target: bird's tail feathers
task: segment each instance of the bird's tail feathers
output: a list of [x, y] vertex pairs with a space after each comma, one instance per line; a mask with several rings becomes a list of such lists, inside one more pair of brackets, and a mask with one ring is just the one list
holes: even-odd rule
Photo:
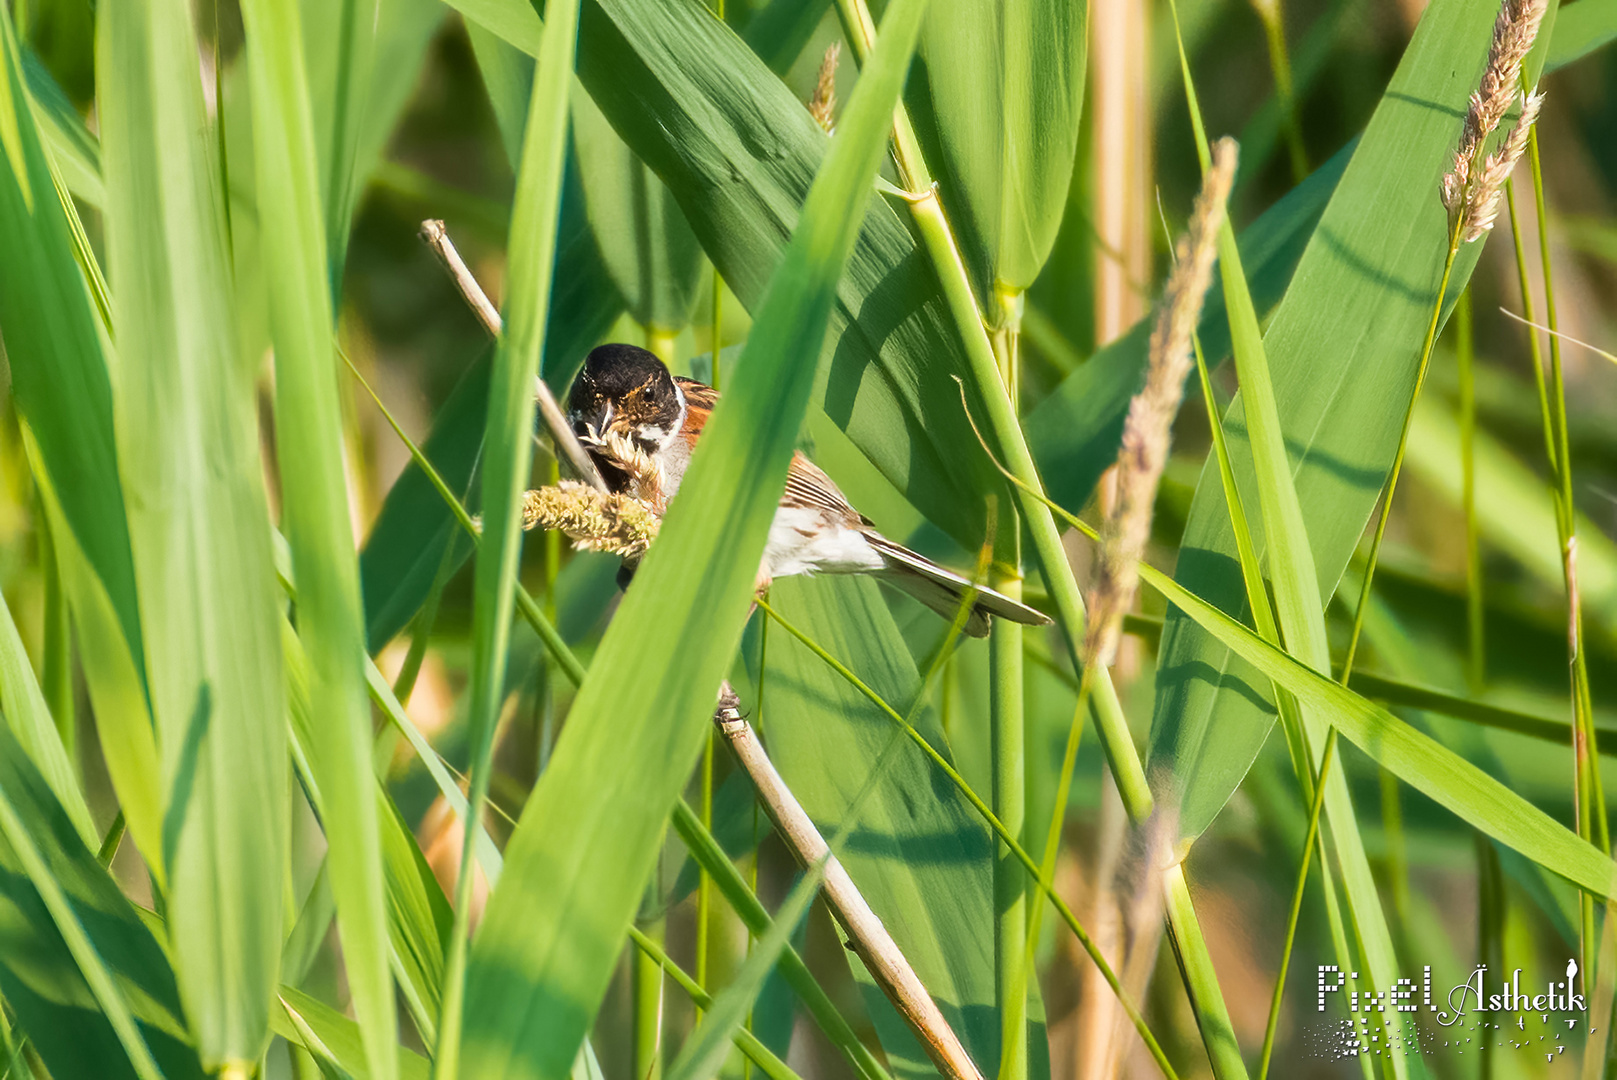
[[868, 542], [881, 556], [885, 567], [877, 575], [950, 621], [955, 618], [967, 593], [975, 589], [976, 595], [964, 628], [965, 633], [974, 637], [987, 637], [991, 614], [1022, 624], [1033, 626], [1049, 625], [1052, 621], [1042, 613], [984, 586], [978, 586], [963, 576], [879, 535], [866, 534]]

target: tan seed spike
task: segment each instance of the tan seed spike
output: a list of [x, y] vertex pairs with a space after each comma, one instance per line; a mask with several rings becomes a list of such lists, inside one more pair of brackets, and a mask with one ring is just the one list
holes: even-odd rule
[[810, 112], [821, 128], [829, 134], [833, 131], [836, 105], [835, 78], [840, 58], [841, 42], [833, 42], [826, 50], [819, 70], [815, 92], [808, 106]]
[[1184, 385], [1192, 364], [1192, 338], [1210, 282], [1220, 232], [1238, 157], [1235, 141], [1225, 138], [1214, 144], [1212, 166], [1205, 175], [1188, 230], [1176, 247], [1176, 265], [1169, 278], [1151, 338], [1145, 387], [1131, 400], [1117, 465], [1117, 498], [1105, 524], [1099, 570], [1092, 592], [1085, 652], [1089, 663], [1110, 664], [1114, 656], [1124, 613], [1132, 605], [1138, 578], [1138, 565], [1149, 535], [1155, 494], [1168, 452], [1171, 425], [1180, 407]]
[[1518, 98], [1522, 66], [1533, 45], [1547, 7], [1547, 0], [1505, 0], [1495, 22], [1488, 60], [1478, 87], [1471, 95], [1454, 166], [1441, 182], [1441, 198], [1462, 241], [1478, 240], [1491, 227], [1496, 216], [1500, 190], [1526, 143], [1542, 95], [1527, 94], [1520, 117], [1502, 148], [1484, 160], [1484, 148]]

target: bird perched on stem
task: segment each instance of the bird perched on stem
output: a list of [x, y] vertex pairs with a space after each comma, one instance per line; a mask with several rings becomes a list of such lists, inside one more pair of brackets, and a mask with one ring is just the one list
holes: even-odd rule
[[[676, 376], [650, 351], [626, 344], [607, 344], [592, 350], [568, 397], [568, 420], [615, 495], [628, 495], [650, 506], [658, 516], [676, 494], [694, 448], [720, 395], [712, 388], [694, 380]], [[782, 499], [770, 529], [760, 571], [760, 586], [775, 578], [803, 574], [869, 574], [887, 582], [947, 618], [953, 619], [969, 593], [973, 598], [964, 632], [985, 637], [994, 614], [1027, 625], [1048, 625], [1051, 620], [1039, 612], [968, 579], [884, 537], [848, 501], [824, 472], [798, 452], [792, 459]]]

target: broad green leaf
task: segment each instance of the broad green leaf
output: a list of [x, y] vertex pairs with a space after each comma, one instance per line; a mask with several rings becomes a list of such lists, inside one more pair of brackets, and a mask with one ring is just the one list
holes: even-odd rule
[[[839, 857], [865, 898], [880, 917], [974, 1060], [985, 1067], [999, 1062], [1002, 1028], [996, 1007], [994, 952], [994, 844], [984, 823], [914, 745], [906, 742], [860, 813], [857, 827]], [[833, 835], [894, 731], [891, 720], [801, 643], [785, 633], [770, 633], [765, 677], [768, 736], [772, 756], [789, 787], [827, 836]], [[866, 578], [783, 579], [772, 586], [770, 600], [787, 619], [845, 664], [894, 707], [904, 712], [920, 688], [920, 677], [877, 585]], [[895, 1075], [913, 1077], [937, 1075], [908, 1027], [856, 965], [870, 1010]], [[1048, 1049], [1037, 1007], [1028, 1032], [1033, 1076], [1048, 1075]], [[923, 713], [916, 725], [934, 746], [947, 745], [935, 716]]]
[[[1278, 411], [1323, 599], [1332, 593], [1373, 508], [1393, 455], [1446, 248], [1446, 214], [1432, 192], [1451, 159], [1459, 122], [1485, 53], [1496, 6], [1481, 0], [1440, 0], [1430, 7], [1328, 205], [1264, 338]], [[1152, 768], [1172, 769], [1182, 798], [1180, 828], [1185, 837], [1202, 832], [1237, 785], [1265, 740], [1274, 717], [1267, 686], [1232, 655], [1173, 612], [1164, 628], [1152, 737]], [[1219, 473], [1211, 462], [1203, 471], [1186, 527], [1176, 574], [1182, 584], [1225, 610], [1243, 612], [1245, 596]], [[1238, 397], [1224, 419], [1232, 461], [1246, 506], [1258, 504], [1243, 400]], [[1457, 294], [1472, 266], [1463, 260], [1451, 285]], [[1254, 531], [1260, 551], [1266, 538]]]
[[467, 1075], [557, 1078], [565, 1075], [600, 1002], [660, 843], [663, 826], [706, 737], [718, 688], [740, 638], [757, 567], [819, 366], [838, 282], [851, 252], [925, 7], [924, 0], [897, 0], [887, 11], [881, 41], [854, 94], [724, 399], [715, 410], [659, 536], [604, 637], [551, 760], [507, 846], [505, 874], [490, 899], [474, 945], [462, 1049]]
[[[277, 1034], [309, 1051], [327, 1076], [349, 1077], [353, 1080], [369, 1080], [374, 1074], [367, 1069], [365, 1052], [359, 1028], [351, 1019], [315, 998], [292, 987], [282, 986], [271, 1024]], [[431, 1065], [417, 1053], [404, 1049], [399, 1052], [399, 1075], [402, 1080], [428, 1080]]]
[[[1151, 321], [1143, 318], [1130, 332], [1098, 351], [1027, 415], [1024, 429], [1051, 497], [1069, 509], [1083, 506], [1101, 474], [1114, 463], [1129, 402], [1143, 383]], [[1240, 252], [1254, 306], [1265, 316], [1282, 300], [1300, 258], [1351, 156], [1351, 147], [1339, 153], [1252, 223], [1240, 237]], [[1198, 332], [1210, 365], [1230, 353], [1230, 333], [1222, 299], [1222, 285], [1216, 281], [1207, 297]]]
[[688, 325], [698, 292], [706, 280], [701, 250], [681, 211], [664, 185], [626, 146], [588, 95], [577, 91], [572, 100], [573, 138], [587, 213], [603, 259], [632, 319], [657, 335], [672, 336]]
[[[188, 1040], [174, 976], [163, 950], [78, 833], [72, 821], [10, 731], [0, 727], [0, 992], [15, 1015], [20, 1035], [25, 1033], [56, 1077], [150, 1078], [158, 1067], [167, 1080], [199, 1080], [205, 1074]], [[128, 1046], [155, 1059], [154, 1068], [144, 1070], [131, 1063]]]
[[[328, 273], [328, 258], [298, 0], [250, 0], [242, 5], [254, 140], [258, 220], [270, 306], [270, 328], [275, 347], [276, 448], [283, 495], [283, 522], [296, 578], [298, 631], [309, 660], [309, 701], [321, 721], [317, 727], [318, 753], [311, 759], [325, 802], [323, 822], [346, 975], [372, 1075], [385, 1080], [396, 1075], [397, 1024], [388, 954], [386, 904], [378, 818], [370, 760], [371, 726], [364, 681], [365, 640], [357, 561], [350, 532]], [[333, 173], [346, 175], [347, 165], [333, 165]]]
[[1554, 35], [1545, 64], [1545, 71], [1553, 71], [1582, 58], [1617, 38], [1617, 0], [1582, 0], [1575, 4], [1570, 4], [1556, 14]]
[[146, 642], [145, 663], [166, 791], [161, 849], [142, 852], [168, 871], [167, 912], [181, 994], [205, 1066], [257, 1061], [268, 1039], [267, 1017], [278, 975], [282, 931], [280, 885], [288, 849], [285, 728], [267, 505], [259, 457], [252, 367], [236, 355], [220, 197], [197, 65], [198, 47], [187, 4], [111, 8], [101, 14], [98, 76], [107, 193], [106, 234], [119, 350], [117, 428]]
[[1251, 630], [1154, 568], [1142, 565], [1142, 579], [1190, 619], [1271, 680], [1296, 695], [1305, 708], [1315, 710], [1380, 765], [1484, 833], [1598, 897], [1609, 899], [1617, 894], [1617, 868], [1611, 859], [1469, 761], [1377, 706], [1258, 638]]
[[9, 608], [0, 596], [0, 711], [14, 736], [48, 784], [86, 846], [98, 844], [88, 806], [80, 788], [73, 762], [65, 750], [33, 671]]
[[[620, 137], [667, 186], [726, 284], [754, 316], [798, 220], [805, 195], [827, 149], [827, 138], [798, 99], [740, 38], [698, 4], [650, 4], [641, 0], [584, 0], [578, 76]], [[908, 210], [883, 198], [867, 205], [858, 243], [838, 289], [830, 332], [838, 347], [816, 386], [816, 398], [885, 476], [930, 519], [972, 550], [979, 545], [986, 522], [980, 492], [1004, 486], [980, 452], [959, 405], [959, 390], [948, 374], [969, 375], [965, 355], [929, 267], [910, 229]], [[532, 50], [531, 14], [524, 0], [452, 0], [454, 5], [520, 48]]]
[[982, 309], [998, 322], [1002, 293], [1021, 293], [1031, 286], [1048, 258], [1065, 210], [1076, 149], [1085, 88], [1087, 4], [1041, 0], [974, 0], [939, 9], [927, 24], [905, 101], [936, 179]]

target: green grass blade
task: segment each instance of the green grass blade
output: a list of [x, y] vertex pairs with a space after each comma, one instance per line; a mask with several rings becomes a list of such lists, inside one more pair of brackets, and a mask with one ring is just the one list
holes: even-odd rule
[[1553, 71], [1576, 61], [1607, 44], [1617, 39], [1617, 0], [1593, 0], [1583, 6], [1568, 5], [1564, 12], [1556, 11], [1555, 33], [1544, 66], [1546, 72]]
[[960, 5], [927, 21], [906, 98], [908, 110], [954, 227], [981, 307], [997, 325], [1000, 291], [1019, 293], [1031, 286], [1048, 257], [1066, 206], [1085, 92], [1087, 11], [1085, 3], [1048, 3], [1041, 0], [1002, 0]]
[[1306, 709], [1316, 709], [1371, 758], [1478, 829], [1598, 897], [1610, 899], [1617, 893], [1617, 872], [1609, 858], [1472, 763], [1377, 706], [1261, 640], [1247, 628], [1157, 570], [1142, 565], [1142, 578], [1197, 624], [1300, 699]]
[[[552, 758], [508, 846], [505, 875], [490, 900], [474, 948], [462, 1048], [467, 1074], [558, 1078], [565, 1073], [598, 1005], [656, 852], [663, 825], [708, 730], [716, 692], [738, 644], [757, 564], [816, 375], [838, 282], [852, 248], [925, 7], [924, 0], [900, 0], [887, 10], [888, 33], [855, 92], [725, 397], [715, 411], [658, 538], [607, 631]], [[555, 828], [563, 812], [571, 827]]]
[[99, 842], [72, 760], [65, 750], [34, 674], [9, 608], [0, 596], [0, 710], [16, 739], [45, 779], [84, 843], [88, 846]]
[[26, 424], [23, 442], [46, 509], [57, 567], [77, 625], [80, 651], [108, 767], [137, 841], [157, 862], [161, 780], [145, 695], [143, 650], [133, 562], [113, 428], [113, 403], [103, 336], [81, 270], [74, 262], [72, 229], [54, 190], [51, 172], [29, 100], [8, 13], [0, 16], [0, 123], [6, 134], [0, 142], [8, 167], [0, 171], [0, 235], [8, 256], [0, 261], [0, 310], [15, 402]]
[[182, 996], [206, 1066], [250, 1067], [264, 1050], [281, 946], [281, 884], [288, 845], [285, 727], [267, 505], [258, 453], [252, 369], [236, 352], [222, 211], [197, 65], [197, 44], [187, 5], [168, 3], [103, 12], [98, 80], [107, 186], [107, 239], [119, 345], [119, 438], [146, 640], [146, 665], [167, 793], [160, 853], [168, 878], [167, 910]]
[[162, 949], [77, 832], [45, 781], [8, 729], [0, 728], [0, 929], [0, 988], [17, 1021], [54, 1076], [190, 1080], [204, 1075], [194, 1049], [189, 1044], [173, 973]]
[[300, 15], [296, 0], [252, 0], [244, 5], [259, 217], [276, 358], [275, 410], [278, 460], [284, 495], [283, 521], [298, 582], [298, 626], [310, 663], [310, 703], [323, 722], [317, 727], [320, 753], [313, 758], [326, 803], [324, 821], [346, 973], [373, 1075], [384, 1080], [396, 1074], [396, 1014], [388, 957], [386, 909], [378, 821], [370, 763], [371, 727], [363, 676], [365, 645], [357, 563], [350, 533], [328, 277], [328, 257], [317, 176], [313, 124], [303, 57]]
[[[1100, 475], [1114, 463], [1130, 399], [1143, 382], [1151, 320], [1147, 317], [1119, 339], [1101, 349], [1041, 401], [1025, 418], [1026, 435], [1052, 497], [1069, 509], [1083, 506]], [[1254, 306], [1266, 316], [1280, 301], [1351, 156], [1351, 146], [1323, 165], [1244, 230], [1239, 245]], [[1220, 284], [1216, 280], [1206, 299], [1198, 333], [1210, 366], [1230, 353], [1230, 334]]]
[[667, 1072], [670, 1080], [714, 1080], [728, 1057], [735, 1035], [742, 1027], [769, 974], [817, 896], [824, 874], [824, 861], [816, 864], [799, 880], [775, 914], [773, 926], [755, 942], [741, 970], [713, 1002]]
[[33, 50], [24, 46], [23, 51], [23, 68], [42, 138], [67, 186], [74, 196], [97, 208], [104, 206], [105, 192], [101, 174], [99, 141], [89, 130], [74, 105]]
[[337, 0], [319, 3], [301, 3], [298, 22], [304, 29], [305, 76], [308, 80], [308, 101], [322, 103], [318, 113], [311, 113], [319, 182], [326, 227], [326, 243], [333, 293], [339, 292], [353, 210], [362, 178], [357, 175], [356, 162], [361, 134], [368, 109], [370, 85], [375, 68], [380, 6], [379, 0]]
[[[280, 1036], [305, 1048], [317, 1059], [323, 1070], [337, 1070], [353, 1080], [370, 1080], [375, 1075], [367, 1069], [367, 1060], [360, 1030], [352, 1020], [313, 997], [292, 987], [282, 986], [271, 1025]], [[401, 1049], [399, 1056], [399, 1075], [402, 1080], [426, 1080], [430, 1075], [430, 1066], [426, 1059], [408, 1049]]]
[[[482, 503], [485, 522], [475, 569], [472, 660], [469, 715], [470, 741], [468, 822], [480, 822], [490, 780], [496, 718], [502, 698], [522, 532], [518, 518], [522, 494], [528, 481], [535, 410], [533, 383], [539, 372], [554, 262], [567, 132], [567, 107], [577, 35], [578, 0], [551, 7], [532, 84], [509, 246], [509, 288], [503, 314], [504, 325], [496, 350], [483, 443]], [[472, 899], [475, 829], [467, 829], [454, 903], [455, 920], [449, 947], [434, 1073], [442, 1080], [455, 1080], [465, 1053], [471, 1075], [482, 1075], [479, 1040], [463, 1034], [467, 1020], [467, 920]], [[469, 1014], [474, 1026], [481, 1019], [475, 1011]]]

